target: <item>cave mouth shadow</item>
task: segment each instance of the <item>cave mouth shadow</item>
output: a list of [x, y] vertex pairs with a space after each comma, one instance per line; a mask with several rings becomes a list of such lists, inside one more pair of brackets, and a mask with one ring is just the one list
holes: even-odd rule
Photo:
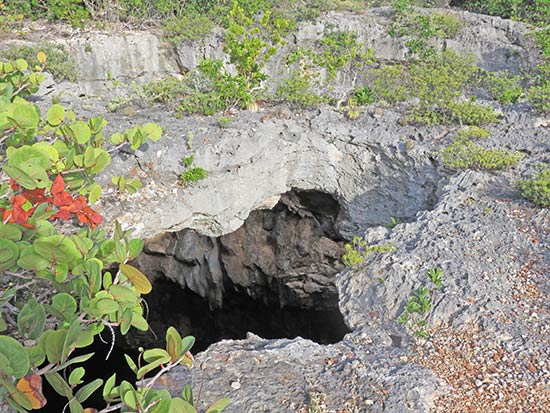
[[192, 353], [205, 351], [210, 345], [225, 339], [244, 339], [249, 331], [265, 339], [293, 338], [300, 337], [309, 339], [320, 344], [330, 344], [338, 342], [350, 331], [346, 325], [336, 303], [332, 306], [325, 305], [324, 309], [289, 307], [282, 307], [274, 302], [265, 302], [252, 298], [244, 292], [234, 290], [226, 291], [222, 308], [210, 309], [208, 300], [168, 279], [159, 279], [154, 282], [152, 293], [147, 296], [148, 307], [156, 309], [149, 315], [149, 323], [160, 339], [164, 334], [163, 330], [168, 325], [174, 325], [182, 335], [193, 335], [196, 340]]

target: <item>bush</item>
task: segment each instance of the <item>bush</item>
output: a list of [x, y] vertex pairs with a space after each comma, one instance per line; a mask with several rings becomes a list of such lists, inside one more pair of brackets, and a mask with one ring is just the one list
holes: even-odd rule
[[452, 4], [474, 12], [499, 16], [505, 18], [512, 18], [536, 24], [550, 24], [550, 8], [547, 0], [455, 0]]
[[[42, 78], [41, 70], [29, 73], [27, 61], [19, 60], [0, 65], [0, 136], [2, 140], [1, 167], [9, 182], [0, 184], [0, 270], [4, 279], [10, 278], [0, 296], [0, 331], [8, 331], [19, 339], [0, 334], [0, 398], [20, 413], [44, 407], [48, 403], [42, 392], [43, 377], [60, 396], [67, 397], [70, 412], [83, 412], [89, 396], [101, 388], [108, 411], [120, 410], [134, 413], [178, 411], [195, 412], [191, 388], [187, 386], [180, 397], [173, 397], [165, 390], [151, 388], [162, 374], [180, 365], [192, 366], [193, 358], [189, 351], [194, 343], [194, 337], [182, 338], [173, 327], [166, 331], [166, 349], [141, 350], [137, 363], [127, 356], [128, 365], [139, 380], [162, 365], [162, 370], [151, 380], [136, 387], [128, 381], [117, 382], [114, 374], [105, 383], [101, 378], [87, 377], [84, 381], [85, 369], [80, 364], [88, 360], [94, 353], [72, 356], [77, 348], [86, 348], [107, 328], [114, 341], [116, 327], [123, 336], [133, 327], [144, 332], [149, 328], [144, 312], [143, 296], [151, 291], [151, 284], [143, 273], [128, 263], [139, 255], [144, 245], [143, 240], [131, 238], [131, 230], [123, 230], [117, 221], [112, 236], [97, 228], [104, 219], [92, 206], [101, 196], [101, 188], [93, 179], [111, 162], [111, 154], [124, 144], [135, 150], [149, 140], [156, 141], [163, 135], [160, 126], [152, 123], [137, 125], [122, 133], [115, 133], [107, 140], [115, 147], [105, 150], [106, 139], [103, 133], [107, 121], [100, 117], [77, 121], [76, 114], [55, 103], [41, 117], [39, 107], [21, 98], [33, 91]], [[217, 402], [218, 412], [228, 405], [227, 398]], [[33, 293], [36, 286], [49, 293], [37, 295]], [[41, 65], [47, 60], [41, 52], [36, 58]], [[13, 80], [24, 81], [16, 89]]]
[[411, 91], [409, 85], [408, 72], [404, 66], [400, 65], [386, 65], [370, 71], [369, 75], [370, 81], [369, 83], [374, 94], [378, 100], [381, 100], [391, 104], [407, 100], [411, 97]]
[[162, 23], [162, 27], [167, 38], [177, 43], [184, 41], [191, 41], [200, 39], [207, 35], [214, 27], [214, 22], [209, 16], [202, 14], [192, 12], [179, 17], [174, 17], [166, 18]]
[[493, 123], [498, 121], [498, 115], [491, 106], [481, 105], [471, 102], [454, 102], [449, 104], [449, 117], [451, 121], [455, 121], [462, 125], [472, 125], [477, 126], [489, 123]]
[[517, 185], [522, 195], [535, 204], [544, 208], [550, 207], [550, 167], [546, 166], [536, 175], [526, 180], [522, 180], [518, 181]]
[[45, 53], [47, 57], [44, 67], [49, 73], [53, 75], [56, 80], [76, 81], [78, 75], [77, 62], [71, 57], [63, 46], [49, 43], [45, 43], [37, 46], [12, 46], [7, 50], [0, 52], [0, 55], [3, 59], [12, 60], [19, 58], [25, 59], [31, 67], [39, 66], [40, 64], [36, 57], [39, 51]]
[[403, 12], [397, 12], [393, 22], [389, 30], [390, 35], [397, 37], [406, 36], [410, 36], [422, 39], [436, 38], [445, 39], [450, 39], [455, 38], [463, 26], [462, 20], [451, 14], [442, 12], [436, 12], [426, 15], [410, 9]]
[[521, 77], [519, 76], [511, 76], [507, 73], [488, 73], [483, 80], [483, 84], [490, 96], [501, 104], [516, 103], [523, 94], [523, 90], [520, 85]]
[[440, 156], [444, 166], [454, 169], [504, 169], [517, 164], [521, 160], [526, 156], [523, 153], [515, 151], [492, 149], [486, 149], [476, 144], [467, 137], [459, 136], [449, 145], [440, 151]]
[[275, 99], [284, 101], [302, 107], [314, 107], [325, 101], [325, 99], [314, 92], [313, 89], [314, 75], [300, 70], [294, 70], [289, 78], [285, 78], [278, 86], [275, 95]]

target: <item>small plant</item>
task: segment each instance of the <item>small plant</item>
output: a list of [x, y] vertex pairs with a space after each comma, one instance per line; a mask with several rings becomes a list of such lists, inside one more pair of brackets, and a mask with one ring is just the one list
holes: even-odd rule
[[[434, 291], [422, 284], [409, 299], [406, 303], [403, 313], [398, 318], [398, 322], [406, 325], [413, 333], [416, 338], [421, 338], [426, 340], [430, 338], [430, 334], [426, 330], [427, 320], [432, 307], [432, 303]], [[440, 290], [443, 286], [442, 278], [443, 274], [442, 270], [437, 267], [428, 270], [426, 274], [431, 283], [434, 285], [436, 290]]]
[[113, 185], [117, 186], [119, 193], [126, 191], [132, 194], [136, 193], [138, 189], [143, 186], [142, 182], [136, 177], [132, 178], [128, 178], [123, 176], [112, 176], [111, 181]]
[[387, 226], [387, 228], [393, 229], [394, 228], [401, 223], [401, 220], [398, 219], [394, 217], [391, 217], [390, 222]]
[[536, 67], [536, 73], [535, 84], [529, 88], [527, 95], [528, 102], [539, 112], [544, 113], [550, 112], [550, 61], [548, 61]]
[[454, 139], [453, 143], [443, 148], [440, 152], [440, 156], [444, 166], [454, 169], [504, 169], [517, 164], [521, 160], [526, 156], [523, 153], [515, 151], [483, 148], [472, 141], [468, 138], [459, 136]]
[[181, 172], [179, 176], [179, 184], [183, 186], [187, 186], [191, 184], [207, 178], [208, 174], [203, 168], [194, 166], [193, 164], [194, 160], [194, 156], [193, 155], [186, 157], [182, 158], [182, 162], [185, 168], [185, 171]]
[[352, 98], [354, 101], [358, 106], [362, 106], [374, 103], [376, 99], [374, 94], [372, 90], [367, 86], [365, 86], [360, 88], [355, 91]]
[[194, 41], [205, 37], [214, 27], [214, 21], [207, 15], [193, 11], [179, 16], [174, 16], [163, 20], [162, 27], [167, 39], [177, 43], [184, 41]]
[[361, 237], [355, 236], [352, 241], [344, 246], [346, 251], [342, 258], [343, 262], [347, 267], [354, 268], [359, 267], [370, 253], [376, 252], [380, 253], [395, 252], [396, 250], [390, 242], [382, 245], [367, 245], [367, 242]]
[[229, 116], [220, 116], [218, 119], [219, 126], [222, 128], [226, 128], [229, 124], [233, 122], [233, 118]]
[[550, 167], [546, 166], [536, 175], [528, 179], [518, 181], [517, 185], [522, 195], [523, 196], [535, 204], [544, 208], [550, 207]]
[[503, 73], [497, 74], [489, 72], [483, 81], [485, 88], [491, 97], [496, 100], [501, 104], [516, 103], [523, 94], [523, 90], [519, 83], [521, 79], [520, 76], [511, 76], [507, 73]]

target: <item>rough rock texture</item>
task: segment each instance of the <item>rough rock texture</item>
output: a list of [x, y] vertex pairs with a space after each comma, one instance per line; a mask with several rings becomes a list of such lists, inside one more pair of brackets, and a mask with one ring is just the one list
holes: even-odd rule
[[[169, 75], [177, 75], [196, 68], [199, 62], [205, 58], [217, 58], [227, 61], [227, 56], [223, 52], [222, 32], [218, 28], [205, 38], [194, 42], [185, 42], [175, 45], [162, 39], [160, 35], [153, 33], [131, 32], [110, 34], [94, 31], [75, 33], [66, 27], [62, 36], [55, 36], [46, 28], [37, 27], [22, 39], [4, 41], [2, 47], [6, 47], [12, 43], [26, 44], [49, 41], [65, 45], [72, 56], [76, 58], [80, 72], [79, 86], [83, 93], [96, 94], [112, 88], [110, 77], [127, 82], [134, 81], [143, 83]], [[269, 62], [265, 71], [268, 76], [267, 86], [271, 91], [289, 72], [285, 58], [297, 45], [316, 48], [324, 35], [335, 27], [339, 30], [356, 33], [359, 41], [372, 48], [378, 62], [384, 63], [408, 60], [406, 42], [410, 37], [393, 38], [386, 33], [391, 22], [392, 12], [389, 6], [367, 10], [362, 14], [331, 12], [318, 22], [307, 22], [300, 25], [295, 33], [288, 36], [287, 42]], [[525, 24], [505, 19], [443, 9], [447, 13], [451, 13], [464, 21], [464, 26], [455, 39], [433, 40], [432, 45], [438, 50], [452, 48], [463, 54], [472, 54], [481, 68], [490, 71], [506, 70], [515, 73], [533, 61], [533, 41]], [[335, 96], [344, 97], [364, 76], [363, 72], [352, 71], [339, 73], [331, 92]], [[435, 11], [426, 8], [426, 13]]]
[[[260, 210], [273, 208], [289, 190], [313, 190], [333, 196], [340, 210], [333, 218], [340, 236], [363, 235], [369, 244], [393, 243], [395, 253], [372, 253], [360, 268], [343, 270], [326, 285], [326, 291], [338, 290], [340, 310], [352, 331], [338, 344], [323, 346], [304, 339], [265, 340], [252, 335], [243, 341], [223, 341], [196, 355], [196, 369], [172, 371], [156, 384], [177, 393], [190, 381], [200, 392], [201, 404], [226, 396], [234, 400], [227, 412], [308, 412], [315, 398], [322, 397], [329, 412], [465, 412], [550, 411], [549, 320], [550, 217], [548, 209], [534, 208], [513, 188], [516, 180], [533, 172], [539, 163], [550, 163], [550, 130], [523, 106], [506, 106], [500, 123], [490, 126], [492, 136], [482, 142], [483, 146], [522, 150], [528, 157], [509, 172], [446, 171], [437, 160], [437, 149], [449, 142], [456, 128], [400, 126], [400, 111], [368, 109], [355, 123], [328, 107], [297, 114], [280, 107], [262, 109], [259, 113], [240, 112], [229, 126], [222, 129], [214, 118], [193, 117], [178, 119], [161, 108], [139, 109], [130, 117], [108, 114], [111, 127], [118, 130], [147, 121], [160, 122], [167, 136], [131, 154], [118, 154], [101, 180], [106, 186], [112, 174], [140, 175], [145, 184], [139, 194], [118, 196], [110, 190], [99, 206], [110, 222], [115, 218], [148, 239], [151, 273], [167, 275], [218, 304], [223, 296], [220, 281], [231, 273], [232, 281], [256, 295], [265, 290], [257, 281], [252, 263], [261, 263], [262, 273], [277, 279], [283, 267], [263, 244], [250, 241], [267, 237], [261, 228], [273, 232], [280, 222], [265, 222]], [[460, 35], [456, 48], [471, 49], [485, 68], [516, 70], [528, 60], [522, 24], [466, 14], [462, 15], [472, 23]], [[438, 266], [444, 272], [442, 289], [433, 293], [434, 305], [426, 320], [434, 340], [416, 346], [410, 331], [396, 321], [409, 297], [426, 281], [425, 270]], [[177, 176], [183, 168], [179, 160], [193, 152], [196, 164], [208, 170], [209, 178], [189, 188], [177, 185]], [[335, 237], [322, 235], [305, 250], [320, 267], [334, 257]], [[103, 102], [91, 100], [73, 103], [76, 113], [103, 113]], [[370, 16], [338, 16], [339, 27], [362, 24]], [[281, 300], [306, 300], [297, 293], [306, 289], [279, 290]], [[315, 231], [311, 221], [297, 222], [295, 232]], [[292, 245], [289, 223], [281, 227], [283, 244]], [[388, 59], [401, 59], [396, 49], [381, 42], [388, 50]], [[403, 222], [391, 229], [386, 227], [392, 216]], [[243, 257], [232, 254], [243, 250], [252, 255]], [[287, 254], [284, 262], [292, 263], [295, 256]], [[289, 273], [302, 271], [292, 264]], [[301, 252], [298, 243], [292, 251]]]
[[[162, 234], [147, 242], [145, 253], [136, 261], [141, 269], [154, 279], [160, 277], [171, 279], [203, 297], [208, 298], [211, 308], [222, 308], [224, 290], [229, 283], [232, 288], [242, 291], [254, 299], [285, 306], [322, 309], [335, 306], [337, 299], [334, 276], [343, 266], [340, 261], [344, 249], [331, 221], [323, 228], [323, 221], [336, 218], [338, 210], [328, 210], [329, 215], [322, 215], [322, 207], [327, 207], [328, 202], [318, 207], [312, 205], [307, 210], [301, 205], [299, 197], [293, 193], [283, 195], [273, 209], [252, 211], [242, 226], [233, 232], [218, 238], [201, 235], [191, 229], [173, 233]], [[324, 200], [331, 197], [314, 195], [314, 200]]]

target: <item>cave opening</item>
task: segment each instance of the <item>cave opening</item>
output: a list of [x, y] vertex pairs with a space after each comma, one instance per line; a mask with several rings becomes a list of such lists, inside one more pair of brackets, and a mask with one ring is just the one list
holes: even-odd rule
[[242, 226], [233, 232], [219, 237], [209, 237], [189, 229], [164, 235], [148, 242], [136, 265], [153, 280], [153, 292], [145, 297], [149, 311], [148, 318], [153, 333], [133, 332], [126, 340], [134, 346], [162, 345], [165, 330], [172, 325], [183, 335], [193, 335], [197, 340], [193, 352], [203, 351], [210, 345], [223, 339], [244, 339], [249, 332], [268, 339], [304, 337], [321, 344], [339, 342], [349, 330], [338, 307], [338, 295], [333, 276], [345, 268], [340, 260], [344, 252], [344, 241], [338, 229], [339, 204], [331, 195], [318, 191], [293, 190], [281, 196], [272, 208], [252, 211]]

